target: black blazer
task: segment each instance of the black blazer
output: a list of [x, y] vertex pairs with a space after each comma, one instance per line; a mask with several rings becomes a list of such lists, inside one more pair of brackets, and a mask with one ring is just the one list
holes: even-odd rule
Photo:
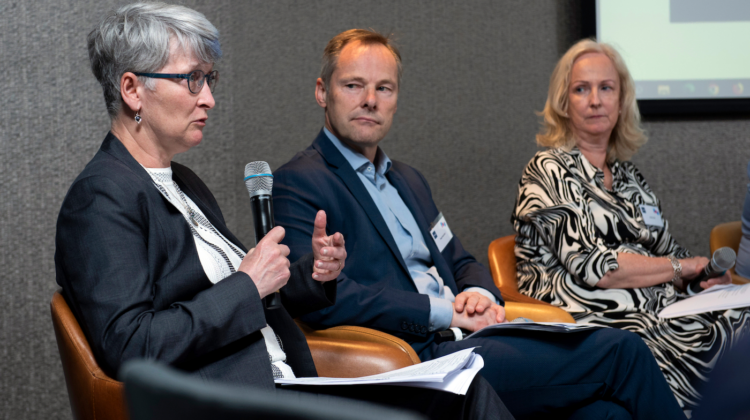
[[[428, 332], [430, 305], [428, 296], [418, 292], [394, 239], [372, 198], [354, 170], [322, 130], [311, 146], [274, 172], [274, 186], [273, 190], [275, 221], [286, 229], [286, 235], [283, 242], [290, 247], [292, 260], [311, 251], [312, 222], [318, 209], [326, 210], [329, 232], [341, 232], [345, 237], [347, 259], [345, 267], [338, 279], [338, 297], [336, 305], [302, 317], [306, 321], [321, 328], [339, 325], [360, 325], [388, 332], [407, 340], [419, 353], [435, 335]], [[441, 252], [430, 238], [430, 225], [439, 213], [426, 180], [416, 169], [394, 160], [387, 177], [411, 212], [420, 228], [430, 251], [433, 263], [448, 288], [456, 294], [470, 287], [479, 286], [489, 291], [502, 301], [502, 297], [488, 270], [464, 249], [456, 235]]]
[[[64, 200], [57, 223], [55, 261], [57, 282], [87, 337], [99, 364], [112, 376], [126, 359], [137, 358], [155, 359], [208, 379], [274, 388], [269, 358], [260, 329], [268, 324], [282, 340], [288, 363], [299, 377], [316, 376], [315, 367], [304, 337], [292, 318], [332, 304], [335, 300], [335, 281], [322, 284], [312, 279], [312, 254], [301, 257], [291, 268], [291, 280], [282, 290], [283, 309], [265, 311], [255, 285], [245, 273], [237, 272], [214, 285], [209, 281], [200, 263], [192, 234], [185, 219], [158, 191], [147, 172], [135, 161], [121, 142], [110, 133], [98, 152], [74, 182]], [[231, 241], [246, 250], [226, 226], [217, 202], [204, 183], [188, 167], [172, 162], [173, 178], [186, 195], [192, 199], [216, 228]]]

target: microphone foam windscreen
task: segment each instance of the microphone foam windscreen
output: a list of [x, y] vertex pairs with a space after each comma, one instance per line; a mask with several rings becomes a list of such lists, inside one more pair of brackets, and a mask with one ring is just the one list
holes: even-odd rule
[[273, 179], [270, 168], [267, 162], [261, 161], [256, 161], [247, 164], [245, 168], [245, 184], [251, 198], [258, 195], [271, 195], [273, 183]]
[[733, 267], [735, 263], [736, 257], [736, 253], [732, 248], [728, 247], [722, 247], [714, 252], [713, 257], [714, 262], [723, 270], [727, 270]]

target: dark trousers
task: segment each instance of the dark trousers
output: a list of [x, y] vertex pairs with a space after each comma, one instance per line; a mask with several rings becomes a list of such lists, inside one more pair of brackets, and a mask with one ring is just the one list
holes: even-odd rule
[[599, 419], [603, 418], [666, 419], [686, 419], [648, 348], [637, 335], [623, 330], [605, 328], [596, 330], [570, 333], [547, 333], [513, 330], [505, 330], [492, 337], [442, 343], [428, 347], [419, 354], [423, 361], [439, 357], [468, 347], [481, 346], [475, 351], [483, 356], [485, 365], [481, 373], [497, 392], [512, 414], [519, 419], [552, 418]]
[[493, 419], [512, 420], [513, 417], [488, 382], [478, 375], [474, 380], [465, 396], [434, 390], [410, 387], [383, 385], [325, 386], [303, 386], [281, 387], [279, 392], [283, 392], [291, 399], [296, 391], [309, 395], [317, 396], [323, 404], [333, 396], [346, 398], [400, 408], [420, 413], [431, 419], [478, 419]]

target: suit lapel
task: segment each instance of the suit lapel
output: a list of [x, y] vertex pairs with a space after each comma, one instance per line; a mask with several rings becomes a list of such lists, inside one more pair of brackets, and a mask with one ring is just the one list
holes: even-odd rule
[[226, 238], [232, 243], [240, 247], [245, 252], [247, 252], [247, 248], [238, 240], [226, 226], [219, 216], [215, 213], [213, 209], [207, 205], [185, 181], [178, 174], [173, 173], [174, 180], [177, 182], [180, 188], [199, 208], [207, 218], [212, 225]]
[[[121, 141], [110, 132], [107, 136], [102, 146], [102, 150], [124, 163], [128, 167], [147, 184], [152, 184], [153, 182], [150, 176], [144, 168], [135, 160]], [[247, 250], [243, 245], [228, 229], [211, 207], [204, 203], [179, 175], [173, 171], [173, 178], [186, 195], [196, 204], [212, 224], [228, 239], [246, 252]]]
[[336, 148], [327, 137], [322, 130], [313, 143], [313, 147], [317, 150], [326, 161], [331, 169], [345, 184], [354, 197], [360, 205], [377, 231], [385, 242], [409, 279], [411, 279], [408, 268], [405, 263], [388, 227], [366, 188], [362, 183], [355, 171], [341, 153]]
[[443, 280], [445, 285], [449, 287], [456, 296], [457, 288], [451, 269], [438, 249], [429, 231], [432, 220], [427, 220], [412, 192], [412, 190], [404, 178], [394, 166], [387, 174], [388, 179], [397, 191], [411, 213], [414, 217], [419, 227], [432, 258], [435, 267]]

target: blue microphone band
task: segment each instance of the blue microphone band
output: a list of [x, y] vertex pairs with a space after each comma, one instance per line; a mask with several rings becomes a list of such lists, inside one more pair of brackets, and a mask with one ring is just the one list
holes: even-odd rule
[[273, 175], [269, 173], [265, 173], [263, 174], [258, 174], [246, 176], [243, 181], [246, 181], [251, 178], [262, 176], [272, 177], [273, 179]]

